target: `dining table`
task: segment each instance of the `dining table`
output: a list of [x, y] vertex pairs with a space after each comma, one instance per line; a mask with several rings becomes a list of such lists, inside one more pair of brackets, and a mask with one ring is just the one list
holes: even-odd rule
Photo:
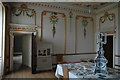
[[61, 64], [57, 64], [56, 73], [55, 71], [55, 76], [58, 78], [60, 78], [60, 76], [65, 76], [63, 74], [63, 70], [62, 66], [63, 66], [67, 67], [68, 71], [68, 79], [71, 80], [85, 80], [83, 79], [87, 80], [85, 79], [92, 80], [100, 80], [101, 78], [101, 80], [105, 79], [110, 80], [120, 80], [120, 71], [116, 69], [107, 67], [107, 74], [95, 73], [94, 74], [95, 67], [95, 63], [89, 62], [81, 62], [79, 63], [73, 63]]

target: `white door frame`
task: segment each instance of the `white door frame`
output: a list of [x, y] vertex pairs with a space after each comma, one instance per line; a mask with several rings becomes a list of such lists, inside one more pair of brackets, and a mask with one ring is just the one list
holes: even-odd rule
[[[30, 32], [24, 31], [10, 31], [10, 71], [13, 71], [13, 58], [14, 46], [14, 38], [15, 34], [31, 34], [32, 36], [32, 33], [34, 33], [35, 36], [36, 34], [36, 32]], [[32, 48], [32, 45], [31, 46]]]

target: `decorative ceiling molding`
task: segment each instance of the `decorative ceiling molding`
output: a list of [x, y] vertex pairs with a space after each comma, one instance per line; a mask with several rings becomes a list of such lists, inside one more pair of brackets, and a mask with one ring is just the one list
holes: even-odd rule
[[116, 4], [118, 5], [113, 6], [103, 10], [96, 13], [96, 15], [106, 12], [111, 11], [109, 10], [118, 9], [116, 8], [120, 7], [120, 5]]
[[120, 0], [1, 0], [1, 2], [119, 2]]
[[94, 15], [96, 14], [93, 12], [89, 13], [89, 11], [86, 11], [84, 10], [71, 8], [62, 6], [54, 5], [42, 3], [29, 2], [25, 3], [28, 4], [30, 4], [31, 5], [44, 7], [58, 9], [67, 11], [65, 10], [69, 11], [78, 12], [85, 14], [89, 14]]
[[9, 26], [10, 31], [23, 31], [36, 32], [38, 30], [36, 28], [38, 27], [35, 25], [29, 25], [17, 24], [10, 23]]
[[36, 6], [44, 7], [58, 9], [67, 11], [65, 10], [70, 11], [86, 14], [95, 15], [97, 15], [103, 13], [107, 11], [112, 10], [118, 8], [118, 4], [111, 7], [105, 9], [101, 11], [96, 12], [98, 13], [94, 12], [91, 12], [79, 9], [70, 8], [62, 6], [54, 5], [42, 3], [28, 2], [25, 3]]
[[73, 6], [84, 7], [92, 9], [98, 9], [98, 8], [107, 4], [111, 4], [110, 3], [104, 2], [100, 2], [96, 3], [98, 2], [93, 3], [89, 2], [76, 2], [72, 4]]
[[[95, 12], [90, 12], [89, 14], [89, 11], [86, 11], [84, 10], [71, 8], [62, 6], [54, 5], [43, 3], [37, 2], [39, 3], [31, 2], [22, 2], [22, 3], [30, 5], [43, 7], [57, 9], [67, 11], [78, 12], [79, 13], [88, 14], [92, 16], [93, 15], [97, 15], [111, 10], [118, 8], [118, 4], [111, 7], [105, 9], [101, 11]], [[119, 4], [119, 6], [120, 6], [120, 5]]]

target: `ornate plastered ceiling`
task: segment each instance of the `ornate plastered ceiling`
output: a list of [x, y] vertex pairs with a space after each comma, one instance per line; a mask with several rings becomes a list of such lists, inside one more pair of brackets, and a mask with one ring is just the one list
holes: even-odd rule
[[116, 4], [116, 2], [58, 2], [50, 3], [46, 2], [49, 4], [56, 5], [69, 7], [79, 9], [89, 10], [93, 11], [97, 9], [100, 9], [113, 4]]
[[5, 2], [119, 2], [120, 0], [0, 0], [0, 1]]
[[77, 2], [76, 4], [76, 2], [71, 5], [75, 6], [84, 7], [93, 9], [97, 9], [108, 4], [111, 4], [107, 2]]

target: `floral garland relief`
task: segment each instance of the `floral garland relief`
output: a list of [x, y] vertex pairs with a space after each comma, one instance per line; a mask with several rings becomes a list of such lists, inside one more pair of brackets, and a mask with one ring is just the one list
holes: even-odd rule
[[35, 11], [32, 9], [27, 8], [27, 6], [28, 5], [22, 4], [20, 8], [13, 8], [12, 11], [13, 15], [14, 15], [18, 16], [22, 14], [25, 15], [25, 14], [29, 17], [33, 17], [35, 15]]
[[56, 33], [56, 25], [58, 22], [58, 18], [57, 13], [53, 12], [54, 13], [51, 13], [49, 18], [50, 20], [50, 24], [51, 22], [53, 29], [52, 27], [53, 37], [54, 37]]
[[86, 28], [88, 24], [87, 18], [85, 17], [83, 17], [82, 24], [84, 28], [84, 38], [86, 38]]

